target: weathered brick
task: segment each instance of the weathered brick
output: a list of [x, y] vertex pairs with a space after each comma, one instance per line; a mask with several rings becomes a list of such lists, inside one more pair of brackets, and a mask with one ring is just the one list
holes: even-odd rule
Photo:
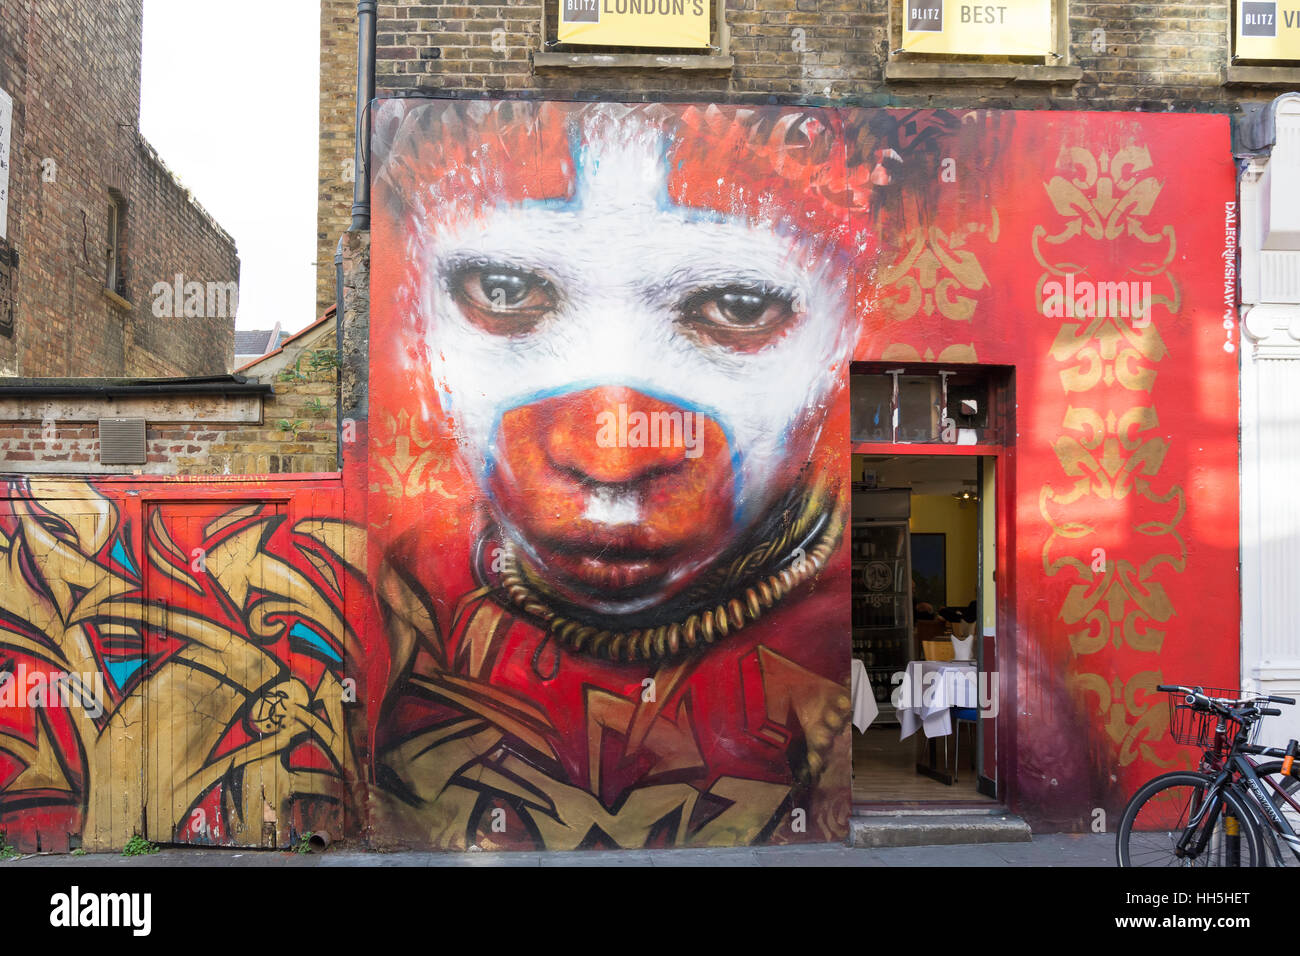
[[[774, 94], [852, 96], [856, 100], [882, 97], [900, 107], [1047, 109], [1194, 110], [1223, 113], [1243, 101], [1267, 101], [1277, 93], [1269, 88], [1222, 87], [1220, 69], [1228, 59], [1229, 0], [1190, 0], [1161, 3], [1124, 3], [1113, 0], [1069, 0], [1067, 57], [1046, 62], [1080, 65], [1084, 78], [1075, 86], [1001, 85], [974, 82], [888, 83], [883, 78], [886, 61], [901, 45], [901, 0], [724, 0], [735, 66], [725, 71], [676, 71], [668, 69], [531, 69], [529, 53], [555, 49], [556, 0], [545, 0], [547, 37], [540, 36], [542, 3], [444, 4], [401, 0], [379, 5], [379, 32], [395, 41], [381, 45], [416, 50], [408, 59], [378, 58], [378, 92], [500, 89], [544, 95], [592, 94], [638, 99], [687, 94], [708, 101], [739, 95]], [[354, 0], [322, 0], [321, 120], [318, 303], [321, 312], [334, 300], [333, 252], [339, 236], [348, 227], [352, 183], [338, 183], [336, 173], [351, 156], [356, 44]], [[493, 29], [505, 30], [507, 52], [492, 49]], [[646, 52], [603, 47], [601, 52]], [[803, 51], [793, 48], [797, 28]]]
[[[171, 285], [177, 274], [201, 283], [238, 281], [238, 262], [233, 241], [168, 171], [134, 126], [140, 99], [142, 0], [93, 0], [71, 5], [39, 0], [8, 0], [0, 25], [0, 86], [15, 98], [8, 238], [17, 253], [14, 336], [0, 336], [0, 373], [33, 376], [166, 376], [226, 373], [233, 351], [234, 314], [212, 319], [159, 319], [153, 312], [155, 283]], [[106, 243], [112, 189], [126, 201], [119, 246], [125, 305], [107, 295]]]

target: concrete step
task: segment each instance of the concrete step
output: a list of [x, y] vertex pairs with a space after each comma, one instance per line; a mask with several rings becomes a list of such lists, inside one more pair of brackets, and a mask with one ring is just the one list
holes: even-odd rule
[[989, 802], [982, 802], [978, 804], [964, 805], [919, 805], [915, 806], [858, 804], [854, 808], [852, 816], [875, 817], [922, 816], [1006, 816], [1010, 813], [1005, 807]]
[[992, 811], [981, 809], [949, 808], [929, 810], [858, 811], [850, 820], [850, 842], [853, 847], [890, 847], [1025, 842], [1031, 841], [1031, 829], [1021, 818], [1001, 808]]

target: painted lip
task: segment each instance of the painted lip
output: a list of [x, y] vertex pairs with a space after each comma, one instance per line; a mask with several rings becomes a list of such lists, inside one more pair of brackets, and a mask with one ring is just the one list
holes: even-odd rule
[[533, 549], [550, 576], [563, 585], [586, 594], [632, 596], [652, 590], [661, 585], [682, 562], [687, 544], [671, 547], [647, 547], [642, 529], [631, 528], [626, 531], [604, 531], [587, 535], [552, 537], [533, 542]]

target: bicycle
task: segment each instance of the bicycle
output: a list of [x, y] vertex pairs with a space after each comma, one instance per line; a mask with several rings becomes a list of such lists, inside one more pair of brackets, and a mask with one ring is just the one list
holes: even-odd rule
[[[1281, 715], [1281, 710], [1263, 705], [1270, 703], [1293, 705], [1295, 699], [1275, 696], [1239, 698], [1236, 691], [1223, 691], [1224, 696], [1213, 696], [1204, 688], [1160, 685], [1156, 690], [1170, 694], [1170, 734], [1177, 743], [1205, 748], [1197, 771], [1176, 771], [1158, 776], [1139, 788], [1124, 810], [1117, 835], [1118, 865], [1237, 866], [1289, 865], [1283, 846], [1290, 850], [1295, 864], [1300, 864], [1300, 783], [1300, 745], [1292, 739], [1285, 749], [1259, 747], [1251, 741], [1263, 717]], [[1281, 757], [1275, 762], [1256, 763], [1251, 757]]]

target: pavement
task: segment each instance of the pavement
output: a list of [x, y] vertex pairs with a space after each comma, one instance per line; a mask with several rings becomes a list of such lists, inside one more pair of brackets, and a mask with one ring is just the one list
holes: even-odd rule
[[553, 852], [367, 852], [336, 846], [319, 853], [300, 854], [275, 851], [195, 848], [165, 848], [153, 854], [128, 858], [118, 854], [38, 854], [0, 863], [0, 870], [48, 867], [102, 868], [205, 867], [570, 867], [952, 867], [1115, 867], [1115, 836], [1111, 834], [1047, 834], [1022, 842], [962, 845], [858, 848], [837, 844], [785, 847]]

